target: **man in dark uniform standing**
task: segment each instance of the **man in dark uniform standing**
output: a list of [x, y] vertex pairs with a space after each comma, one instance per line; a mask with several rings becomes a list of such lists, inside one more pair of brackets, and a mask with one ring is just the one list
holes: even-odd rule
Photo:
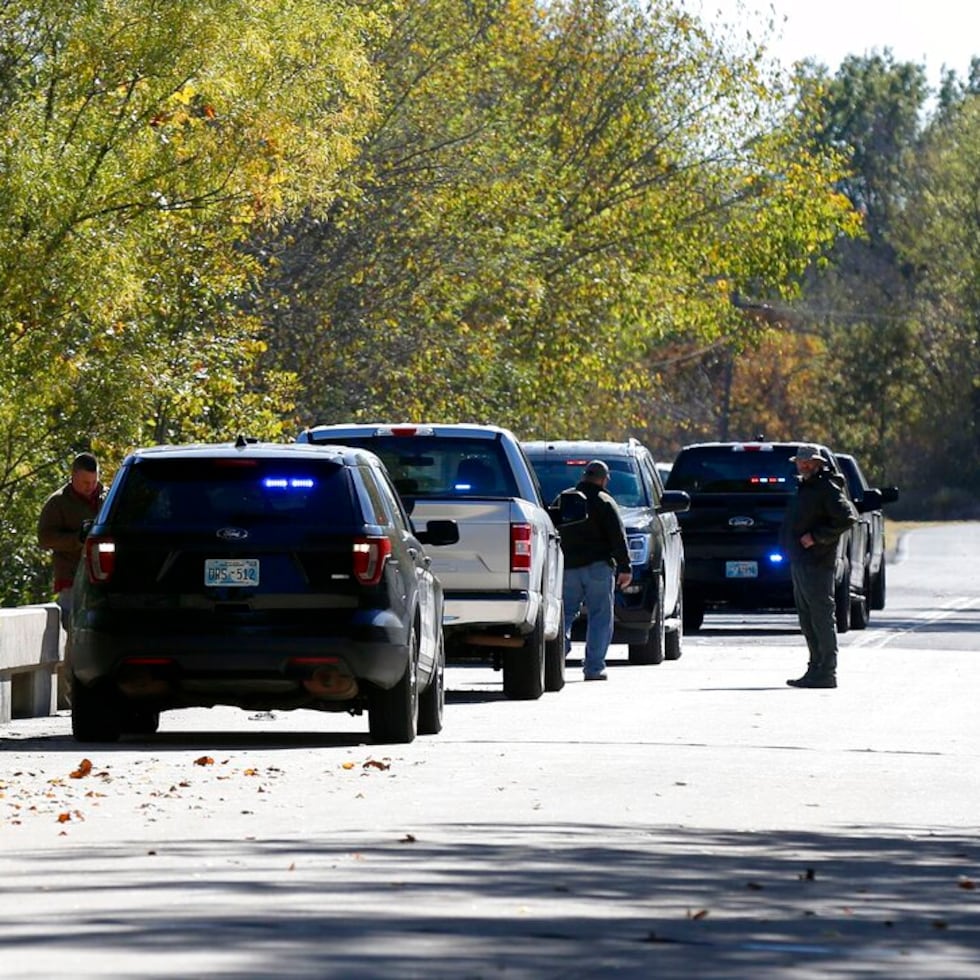
[[607, 491], [610, 475], [607, 465], [599, 459], [587, 463], [582, 480], [573, 488], [586, 498], [588, 518], [559, 527], [564, 558], [563, 602], [565, 614], [566, 654], [570, 651], [572, 623], [580, 606], [584, 601], [587, 617], [586, 648], [584, 662], [584, 680], [589, 681], [606, 680], [605, 659], [613, 633], [614, 589], [628, 586], [632, 577], [627, 537], [615, 500]]
[[835, 568], [838, 540], [857, 520], [856, 510], [846, 495], [844, 478], [832, 471], [819, 446], [803, 444], [791, 460], [795, 462], [799, 478], [797, 494], [788, 505], [780, 537], [790, 559], [795, 604], [809, 651], [808, 667], [803, 677], [787, 680], [788, 685], [799, 688], [835, 688], [838, 649], [834, 594]]

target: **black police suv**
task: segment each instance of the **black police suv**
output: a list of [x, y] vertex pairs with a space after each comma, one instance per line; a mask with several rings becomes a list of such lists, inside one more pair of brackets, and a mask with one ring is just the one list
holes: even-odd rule
[[[779, 532], [787, 505], [798, 484], [793, 459], [802, 442], [705, 442], [684, 447], [676, 457], [667, 484], [668, 489], [686, 491], [691, 497], [691, 508], [680, 517], [685, 548], [684, 608], [685, 628], [693, 632], [701, 627], [706, 609], [794, 609], [793, 592], [788, 559], [779, 546]], [[865, 526], [860, 523], [841, 535], [835, 567], [836, 623], [839, 632], [868, 625], [869, 596], [867, 592]], [[858, 512], [881, 505], [880, 491], [869, 490], [863, 500], [854, 504]], [[826, 446], [820, 449], [836, 472], [842, 473], [835, 456]]]
[[682, 586], [685, 555], [676, 513], [686, 510], [690, 502], [685, 492], [665, 492], [651, 451], [635, 438], [625, 442], [572, 440], [523, 442], [522, 446], [535, 471], [545, 500], [554, 501], [562, 491], [578, 483], [588, 461], [600, 458], [610, 469], [609, 491], [618, 504], [627, 534], [633, 577], [631, 584], [615, 594], [613, 643], [628, 643], [630, 663], [655, 664], [681, 657], [683, 629]]
[[84, 554], [74, 587], [71, 629], [72, 727], [77, 741], [112, 741], [127, 733], [155, 733], [162, 710], [198, 706], [231, 705], [252, 710], [308, 708], [368, 714], [370, 735], [379, 742], [403, 742], [441, 729], [444, 701], [443, 599], [441, 585], [431, 572], [425, 546], [455, 543], [459, 534], [453, 522], [430, 522], [426, 530], [415, 531], [381, 462], [369, 452], [326, 446], [263, 444], [240, 437], [234, 444], [157, 447], [135, 451], [125, 459], [84, 542]]

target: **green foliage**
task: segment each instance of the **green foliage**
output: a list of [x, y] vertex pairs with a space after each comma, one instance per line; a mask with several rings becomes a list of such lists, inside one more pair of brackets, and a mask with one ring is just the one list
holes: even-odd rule
[[742, 327], [728, 300], [733, 287], [750, 282], [780, 289], [848, 221], [848, 202], [835, 191], [836, 155], [812, 152], [795, 122], [782, 111], [784, 91], [764, 75], [756, 53], [736, 55], [707, 36], [696, 21], [663, 5], [651, 8], [578, 2], [541, 5], [513, 0], [464, 6], [450, 2], [405, 6], [379, 59], [384, 84], [380, 121], [350, 175], [362, 193], [332, 210], [327, 221], [298, 224], [276, 249], [278, 289], [271, 294], [270, 359], [301, 376], [300, 415], [308, 419], [400, 417], [477, 418], [504, 422], [530, 435], [590, 427], [590, 435], [637, 421], [644, 392], [660, 382], [647, 363], [659, 347], [680, 337], [708, 341]]
[[[0, 470], [0, 487], [8, 502], [3, 552], [24, 556], [42, 498], [61, 478], [71, 452], [82, 446], [98, 451], [109, 472], [129, 446], [169, 439], [226, 437], [240, 427], [278, 436], [294, 399], [292, 379], [280, 372], [258, 377], [259, 323], [249, 309], [257, 267], [242, 248], [254, 229], [271, 225], [315, 202], [325, 207], [341, 187], [340, 171], [354, 156], [376, 105], [375, 79], [367, 48], [385, 25], [359, 4], [324, 4], [311, 0], [176, 0], [26, 3], [9, 0], [0, 7]], [[35, 590], [31, 562], [24, 571], [7, 562], [0, 577], [0, 601]]]

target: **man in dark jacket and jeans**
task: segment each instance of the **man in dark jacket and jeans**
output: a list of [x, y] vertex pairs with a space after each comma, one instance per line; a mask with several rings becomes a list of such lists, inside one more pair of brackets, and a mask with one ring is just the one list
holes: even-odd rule
[[795, 603], [809, 652], [808, 668], [801, 678], [787, 680], [788, 685], [799, 688], [835, 688], [838, 649], [834, 600], [835, 568], [838, 539], [857, 521], [857, 514], [846, 493], [844, 478], [827, 468], [829, 462], [818, 445], [802, 445], [791, 459], [796, 463], [799, 479], [797, 494], [788, 506], [782, 529], [782, 543], [790, 558]]
[[580, 606], [584, 601], [587, 617], [587, 626], [584, 674], [586, 681], [606, 680], [605, 659], [613, 633], [614, 588], [627, 586], [632, 578], [628, 544], [623, 523], [614, 499], [606, 490], [611, 475], [607, 466], [602, 460], [592, 460], [585, 468], [583, 478], [574, 488], [586, 497], [588, 518], [562, 526], [560, 530], [564, 560], [563, 598], [565, 614], [565, 650], [570, 653], [572, 623]]

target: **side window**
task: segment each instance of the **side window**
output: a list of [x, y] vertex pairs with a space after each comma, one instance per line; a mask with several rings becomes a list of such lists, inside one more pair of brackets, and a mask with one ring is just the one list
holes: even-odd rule
[[372, 475], [377, 481], [379, 491], [382, 497], [386, 513], [389, 518], [388, 523], [409, 533], [413, 533], [412, 524], [401, 499], [387, 472], [380, 470], [372, 470]]
[[663, 490], [661, 481], [654, 464], [652, 458], [649, 454], [644, 454], [640, 459], [640, 468], [644, 484], [647, 486], [649, 497], [654, 507], [660, 506]]
[[385, 495], [378, 484], [376, 475], [372, 468], [367, 466], [358, 466], [358, 473], [360, 477], [359, 495], [366, 523], [371, 523], [381, 526], [390, 526], [394, 523], [392, 513], [386, 503]]

